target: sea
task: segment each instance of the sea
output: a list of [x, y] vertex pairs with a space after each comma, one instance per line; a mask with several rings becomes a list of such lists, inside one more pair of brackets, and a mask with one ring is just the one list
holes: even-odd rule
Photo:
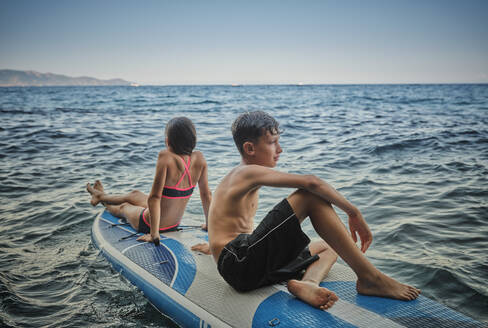
[[[419, 287], [424, 295], [488, 325], [488, 85], [465, 84], [409, 85], [294, 85], [83, 87], [0, 87], [0, 327], [178, 327], [171, 319], [155, 310], [143, 295], [112, 268], [91, 242], [91, 229], [94, 218], [103, 210], [101, 206], [91, 207], [85, 184], [100, 179], [108, 193], [126, 193], [135, 189], [150, 192], [158, 152], [164, 148], [164, 125], [174, 116], [185, 116], [194, 121], [198, 137], [197, 149], [203, 152], [208, 162], [210, 187], [214, 190], [224, 175], [241, 161], [230, 132], [231, 123], [241, 112], [264, 110], [279, 120], [282, 131], [280, 141], [283, 151], [276, 169], [285, 172], [316, 175], [329, 183], [360, 209], [374, 234], [374, 241], [366, 255], [379, 269], [398, 280]], [[293, 190], [265, 187], [262, 192], [256, 222], [276, 203]], [[189, 202], [183, 221], [191, 226], [205, 221], [197, 191]], [[318, 237], [309, 221], [302, 227], [313, 239]], [[336, 208], [341, 219], [347, 225], [347, 215]]]

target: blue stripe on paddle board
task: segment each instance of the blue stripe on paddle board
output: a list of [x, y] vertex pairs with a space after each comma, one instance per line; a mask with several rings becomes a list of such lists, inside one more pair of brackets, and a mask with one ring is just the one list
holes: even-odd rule
[[416, 328], [423, 327], [429, 328], [450, 327], [462, 328], [482, 327], [480, 323], [449, 308], [441, 304], [422, 296], [415, 300], [411, 301], [403, 301], [386, 298], [360, 295], [356, 290], [355, 282], [349, 281], [335, 281], [333, 282], [322, 282], [320, 285], [335, 292], [339, 298], [375, 313], [379, 314], [397, 323], [407, 327]]
[[177, 275], [172, 287], [179, 292], [184, 295], [193, 282], [196, 275], [196, 264], [193, 255], [186, 249], [184, 245], [173, 239], [169, 238], [161, 241], [166, 245], [174, 252], [174, 256], [176, 256], [178, 264], [178, 270]]
[[260, 304], [255, 313], [252, 323], [252, 328], [270, 327], [274, 325], [281, 328], [312, 327], [342, 327], [347, 328], [355, 326], [325, 311], [312, 307], [296, 298], [290, 294], [282, 291], [280, 291], [267, 298]]

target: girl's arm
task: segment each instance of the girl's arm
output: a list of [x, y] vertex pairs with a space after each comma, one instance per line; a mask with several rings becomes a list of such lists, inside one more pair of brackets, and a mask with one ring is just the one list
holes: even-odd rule
[[202, 227], [202, 229], [207, 230], [208, 222], [208, 214], [211, 201], [212, 197], [211, 191], [209, 187], [208, 180], [208, 174], [207, 170], [208, 166], [202, 154], [203, 168], [198, 183], [202, 205], [205, 217], [205, 223]]
[[148, 206], [150, 218], [150, 236], [145, 235], [140, 238], [140, 240], [152, 242], [159, 244], [160, 235], [159, 234], [160, 219], [161, 209], [161, 199], [162, 191], [165, 183], [167, 172], [168, 162], [168, 156], [165, 156], [165, 152], [161, 151], [158, 156], [158, 159], [156, 165], [156, 170], [152, 187], [151, 191], [148, 197]]

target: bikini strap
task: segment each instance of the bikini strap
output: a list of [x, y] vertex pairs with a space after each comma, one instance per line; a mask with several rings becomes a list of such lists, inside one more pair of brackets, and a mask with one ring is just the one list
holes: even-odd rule
[[180, 156], [181, 159], [184, 165], [185, 171], [181, 176], [179, 180], [175, 186], [174, 187], [180, 186], [179, 185], [182, 181], [185, 175], [187, 174], [189, 178], [190, 186], [191, 187], [193, 186], [191, 181], [191, 177], [189, 171], [189, 166], [191, 158], [191, 156], [188, 161], [188, 166], [187, 164], [182, 156]]
[[191, 155], [190, 155], [188, 160], [188, 164], [187, 162], [186, 164], [183, 158], [184, 157], [181, 157], [185, 167], [185, 172], [188, 176], [189, 181], [190, 185], [190, 187], [193, 187], [190, 171], [189, 172], [191, 161]]

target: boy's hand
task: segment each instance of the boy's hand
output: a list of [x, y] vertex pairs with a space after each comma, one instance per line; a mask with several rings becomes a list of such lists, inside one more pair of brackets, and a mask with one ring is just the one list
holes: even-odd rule
[[372, 234], [368, 226], [361, 213], [358, 210], [358, 213], [349, 216], [349, 228], [354, 242], [357, 242], [357, 236], [358, 234], [361, 241], [361, 250], [364, 254], [368, 248], [372, 242], [373, 238]]
[[205, 231], [208, 231], [207, 225], [208, 224], [204, 223], [201, 225], [201, 229]]

